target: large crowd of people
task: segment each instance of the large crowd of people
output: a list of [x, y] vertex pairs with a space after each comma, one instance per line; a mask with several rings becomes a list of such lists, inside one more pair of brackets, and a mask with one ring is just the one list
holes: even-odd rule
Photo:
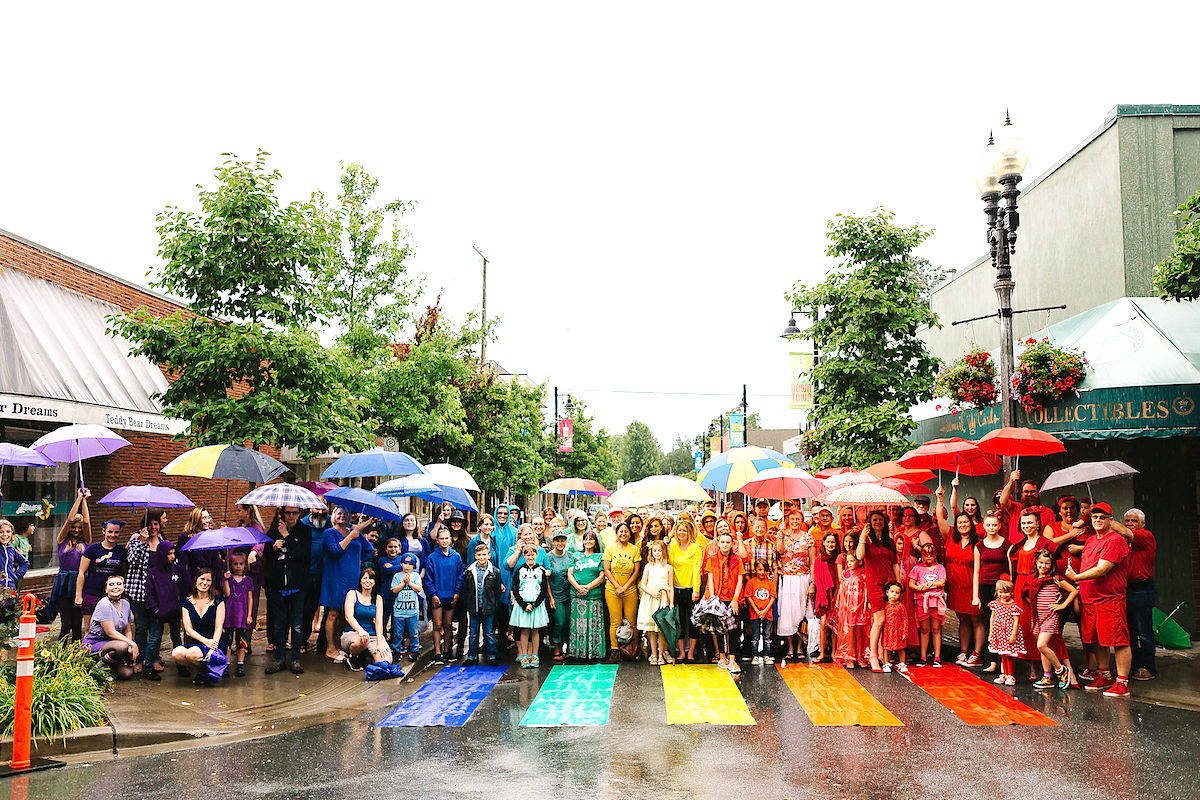
[[[124, 544], [121, 521], [109, 519], [93, 542], [87, 492], [81, 491], [57, 538], [58, 569], [42, 621], [59, 618], [60, 638], [74, 638], [111, 666], [114, 675], [158, 681], [170, 660], [180, 675], [211, 683], [213, 653], [229, 661], [232, 679], [242, 678], [254, 631], [266, 616], [268, 672], [303, 673], [302, 657], [311, 652], [358, 670], [373, 662], [416, 660], [422, 631], [430, 629], [435, 663], [513, 660], [521, 668], [538, 668], [541, 662], [645, 660], [651, 664], [711, 662], [737, 675], [744, 665], [828, 661], [878, 672], [907, 672], [911, 665], [942, 666], [944, 624], [952, 611], [957, 623], [959, 666], [994, 674], [996, 684], [1010, 685], [1027, 676], [1039, 690], [1087, 689], [1118, 697], [1128, 694], [1129, 680], [1156, 677], [1151, 613], [1156, 599], [1154, 584], [1155, 539], [1138, 508], [1116, 519], [1109, 504], [1063, 495], [1047, 506], [1035, 485], [1014, 472], [986, 509], [976, 497], [959, 498], [958, 483], [902, 507], [828, 509], [811, 501], [783, 500], [774, 515], [767, 500], [754, 501], [749, 513], [713, 501], [673, 511], [603, 507], [592, 515], [574, 507], [561, 516], [551, 507], [527, 518], [518, 506], [500, 505], [489, 514], [468, 515], [446, 504], [423, 527], [411, 512], [393, 524], [339, 509], [275, 509], [268, 523], [258, 508], [239, 506], [235, 524], [259, 529], [268, 543], [225, 550], [184, 550], [189, 538], [217, 526], [205, 508], [191, 509], [172, 542], [167, 512], [150, 510]], [[29, 564], [16, 546], [14, 526], [0, 519], [0, 584], [15, 589]], [[1077, 625], [1084, 651], [1072, 661], [1062, 635], [1066, 624]], [[674, 609], [670, 641], [660, 628], [663, 609]], [[164, 627], [172, 643], [164, 660]]]

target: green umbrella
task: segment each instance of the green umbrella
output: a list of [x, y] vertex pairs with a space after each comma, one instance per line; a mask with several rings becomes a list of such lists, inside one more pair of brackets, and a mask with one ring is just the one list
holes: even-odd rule
[[680, 624], [677, 607], [672, 606], [663, 606], [652, 614], [652, 619], [667, 642], [667, 648], [673, 658], [677, 656], [677, 643]]
[[1152, 609], [1153, 626], [1157, 642], [1166, 648], [1175, 649], [1186, 649], [1191, 647], [1191, 640], [1189, 635], [1176, 621], [1171, 618], [1185, 603], [1181, 602], [1170, 614], [1165, 614], [1157, 608]]

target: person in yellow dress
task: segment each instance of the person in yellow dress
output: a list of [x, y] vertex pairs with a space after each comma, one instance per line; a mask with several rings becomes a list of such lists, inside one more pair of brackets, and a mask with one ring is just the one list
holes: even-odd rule
[[613, 544], [604, 550], [605, 599], [609, 614], [609, 640], [610, 648], [609, 663], [617, 663], [619, 643], [617, 639], [617, 629], [627, 620], [631, 626], [635, 625], [638, 605], [638, 590], [637, 583], [641, 565], [641, 549], [630, 541], [631, 537], [628, 525], [623, 522], [615, 527]]

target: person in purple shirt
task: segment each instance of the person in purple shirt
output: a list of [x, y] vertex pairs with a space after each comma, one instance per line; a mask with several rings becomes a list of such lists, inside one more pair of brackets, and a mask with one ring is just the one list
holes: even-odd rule
[[74, 605], [74, 587], [77, 576], [79, 561], [83, 551], [91, 541], [90, 519], [87, 501], [91, 490], [80, 489], [70, 511], [65, 518], [56, 539], [56, 551], [58, 568], [46, 606], [39, 614], [38, 624], [48, 625], [57, 617], [61, 617], [60, 640], [71, 634], [77, 642], [82, 640], [81, 616]]
[[107, 579], [114, 575], [124, 575], [127, 565], [127, 552], [125, 547], [117, 543], [123, 524], [120, 520], [112, 519], [105, 523], [102, 541], [90, 544], [81, 555], [74, 596], [75, 606], [80, 609], [83, 618], [82, 623], [84, 628], [88, 628], [93, 610], [100, 599], [105, 595]]
[[105, 584], [105, 596], [97, 601], [90, 616], [88, 630], [83, 641], [83, 646], [100, 657], [101, 661], [107, 665], [116, 679], [130, 679], [140, 652], [133, 638], [134, 630], [131, 605], [124, 597], [124, 578], [116, 573], [107, 578]]
[[[156, 658], [160, 650], [164, 625], [168, 626], [173, 649], [182, 646], [181, 625], [181, 604], [191, 582], [188, 570], [178, 559], [177, 551], [169, 542], [165, 542], [151, 554], [146, 580], [146, 606], [148, 621], [147, 644], [147, 656]], [[153, 682], [161, 679], [157, 670], [152, 667], [143, 669], [142, 677]]]

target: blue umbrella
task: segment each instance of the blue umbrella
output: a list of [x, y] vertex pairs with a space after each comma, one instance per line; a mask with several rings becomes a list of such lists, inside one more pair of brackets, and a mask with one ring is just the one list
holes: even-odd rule
[[408, 496], [417, 497], [433, 503], [449, 502], [453, 507], [465, 511], [478, 512], [478, 507], [471, 497], [468, 491], [459, 487], [437, 484], [425, 475], [412, 475], [385, 482], [376, 487], [375, 492], [385, 497], [397, 497]]
[[400, 521], [402, 517], [393, 501], [374, 492], [359, 488], [351, 487], [339, 487], [326, 493], [323, 498], [329, 505], [343, 508], [349, 511], [364, 514], [379, 519], [391, 521]]
[[412, 457], [404, 453], [387, 451], [379, 447], [365, 452], [343, 455], [322, 473], [321, 479], [365, 477], [400, 476], [425, 473], [424, 467]]

